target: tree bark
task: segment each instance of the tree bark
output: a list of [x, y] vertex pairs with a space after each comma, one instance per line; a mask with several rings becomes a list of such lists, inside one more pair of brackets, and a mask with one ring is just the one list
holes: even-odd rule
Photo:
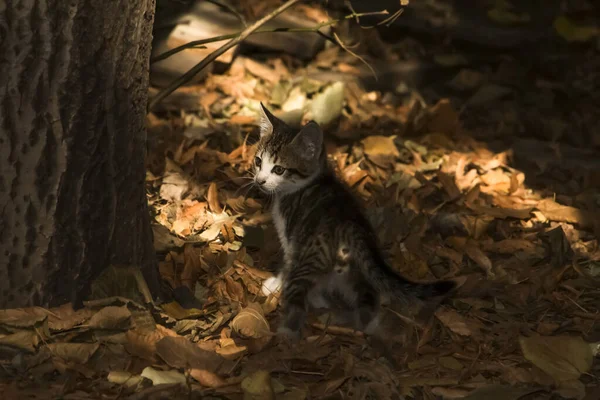
[[155, 0], [0, 0], [0, 308], [36, 305], [54, 305], [71, 301], [79, 303], [89, 290], [90, 281], [108, 266], [121, 264], [141, 266], [153, 294], [157, 293], [157, 272], [144, 184], [145, 134], [144, 121], [147, 103], [149, 61]]

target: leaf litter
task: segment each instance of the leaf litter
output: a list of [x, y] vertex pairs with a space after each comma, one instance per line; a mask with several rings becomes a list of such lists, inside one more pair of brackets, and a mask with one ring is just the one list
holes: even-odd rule
[[[0, 391], [14, 398], [29, 394], [38, 398], [96, 398], [93, 391], [123, 398], [148, 398], [166, 392], [170, 398], [195, 397], [238, 399], [380, 398], [451, 399], [593, 399], [598, 392], [600, 369], [596, 360], [600, 346], [599, 211], [598, 170], [582, 148], [598, 146], [600, 139], [585, 134], [589, 120], [598, 119], [600, 110], [585, 106], [570, 113], [553, 104], [555, 126], [546, 118], [548, 93], [580, 95], [599, 76], [576, 67], [559, 76], [512, 66], [519, 55], [511, 54], [484, 67], [447, 43], [424, 49], [443, 68], [457, 68], [443, 85], [421, 88], [393, 86], [377, 90], [355, 80], [322, 79], [324, 67], [336, 76], [360, 75], [361, 62], [334, 47], [326, 48], [307, 65], [272, 54], [254, 58], [238, 55], [227, 71], [209, 74], [205, 82], [178, 91], [178, 112], [159, 111], [147, 118], [150, 147], [146, 184], [162, 281], [173, 297], [160, 304], [151, 303], [135, 268], [109, 270], [95, 282], [93, 297], [80, 311], [70, 307], [0, 310]], [[399, 271], [415, 279], [465, 278], [457, 294], [419, 320], [410, 310], [390, 311], [394, 335], [387, 358], [377, 351], [366, 335], [313, 318], [303, 341], [293, 349], [274, 338], [279, 293], [262, 293], [262, 282], [273, 277], [281, 256], [268, 211], [268, 201], [250, 186], [260, 101], [270, 106], [278, 116], [294, 123], [316, 118], [325, 125], [327, 153], [338, 174], [362, 198], [387, 254]], [[598, 32], [558, 15], [553, 28], [568, 41], [589, 39]], [[524, 23], [523, 14], [501, 2], [488, 11], [489, 18], [500, 23]], [[418, 34], [390, 46], [390, 54], [420, 43]], [[536, 79], [508, 86], [502, 80], [508, 72], [514, 78], [525, 71]], [[585, 54], [586, 62], [599, 66], [598, 55]], [[520, 135], [527, 135], [539, 151], [533, 151]], [[568, 135], [558, 126], [580, 127]], [[545, 156], [546, 142], [557, 157]]]

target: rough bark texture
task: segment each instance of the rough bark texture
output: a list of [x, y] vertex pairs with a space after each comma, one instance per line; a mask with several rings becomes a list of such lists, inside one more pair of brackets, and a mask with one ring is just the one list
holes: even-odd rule
[[55, 304], [78, 300], [86, 293], [90, 279], [110, 264], [140, 265], [150, 278], [149, 285], [155, 294], [156, 261], [153, 250], [144, 185], [145, 130], [144, 119], [147, 101], [148, 67], [155, 0], [0, 0], [0, 166], [0, 308], [19, 306]]

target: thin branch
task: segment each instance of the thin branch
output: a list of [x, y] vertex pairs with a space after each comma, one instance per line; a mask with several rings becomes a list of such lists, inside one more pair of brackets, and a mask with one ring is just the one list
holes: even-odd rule
[[302, 0], [290, 0], [243, 30], [238, 37], [231, 40], [207, 56], [199, 63], [183, 75], [178, 78], [157, 94], [150, 102], [148, 108], [150, 111], [161, 101], [179, 87], [192, 79], [195, 75], [201, 71], [208, 65], [228, 50], [244, 40], [261, 26], [294, 5]]
[[372, 67], [364, 58], [353, 52], [344, 44], [336, 33], [334, 33], [334, 37], [340, 47], [366, 65], [372, 73], [376, 81], [378, 81], [378, 77], [375, 71]]
[[224, 9], [234, 15], [241, 22], [244, 27], [247, 27], [247, 22], [245, 18], [242, 14], [238, 12], [231, 6], [225, 3], [221, 3], [220, 1], [214, 0], [205, 0], [210, 3], [214, 4], [223, 9]]
[[[390, 13], [386, 10], [381, 11], [356, 14], [351, 14], [339, 19], [334, 19], [319, 23], [312, 27], [306, 28], [285, 28], [263, 29], [250, 33], [253, 35], [263, 33], [278, 33], [285, 32], [289, 33], [298, 32], [314, 32], [325, 38], [327, 40], [337, 45], [339, 44], [331, 37], [320, 31], [321, 28], [333, 25], [339, 22], [343, 19], [350, 19], [356, 16], [387, 15]], [[152, 64], [165, 59], [177, 53], [189, 48], [195, 48], [200, 45], [236, 38], [242, 34], [242, 31], [234, 33], [205, 39], [192, 41], [167, 51], [151, 58], [150, 63]]]

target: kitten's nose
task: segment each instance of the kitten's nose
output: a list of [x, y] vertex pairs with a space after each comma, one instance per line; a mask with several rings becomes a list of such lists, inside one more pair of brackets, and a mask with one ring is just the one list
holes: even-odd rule
[[261, 186], [265, 184], [266, 182], [266, 180], [264, 179], [256, 179], [256, 183]]

